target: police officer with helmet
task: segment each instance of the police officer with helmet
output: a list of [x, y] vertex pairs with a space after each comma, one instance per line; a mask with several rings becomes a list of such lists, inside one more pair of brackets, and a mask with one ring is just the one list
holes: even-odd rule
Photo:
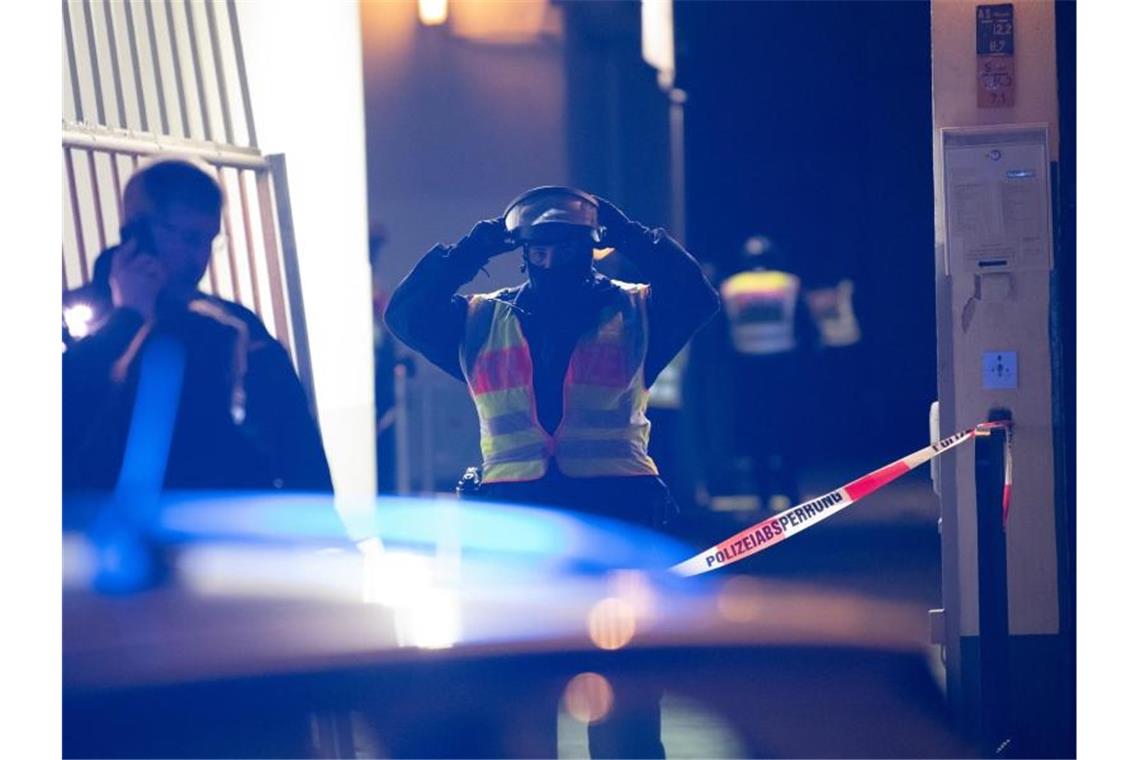
[[[609, 202], [571, 187], [538, 187], [511, 201], [502, 217], [479, 222], [458, 244], [432, 248], [393, 293], [386, 314], [387, 324], [400, 339], [467, 386], [479, 413], [483, 467], [480, 495], [498, 500], [540, 503], [598, 513], [640, 524], [661, 526], [667, 519], [668, 494], [647, 451], [649, 428], [644, 416], [649, 386], [690, 337], [718, 308], [719, 298], [693, 258], [661, 229], [651, 230], [633, 221]], [[519, 286], [467, 296], [455, 294], [492, 258], [521, 246], [526, 281]], [[594, 269], [594, 249], [615, 246], [643, 271], [649, 284], [630, 284], [602, 276]]]
[[[402, 341], [466, 385], [479, 414], [482, 473], [479, 496], [490, 500], [546, 505], [594, 513], [647, 526], [664, 527], [676, 509], [648, 451], [649, 425], [645, 415], [649, 386], [695, 331], [718, 310], [719, 298], [694, 259], [662, 229], [647, 229], [604, 199], [574, 188], [546, 186], [528, 190], [510, 203], [501, 217], [478, 222], [458, 244], [433, 246], [392, 294], [385, 316], [389, 327]], [[654, 705], [589, 729], [593, 756], [662, 756], [659, 709]], [[466, 296], [455, 293], [492, 258], [521, 247], [526, 281], [518, 286]], [[634, 284], [606, 278], [594, 268], [594, 249], [614, 247], [638, 265], [648, 283]]]

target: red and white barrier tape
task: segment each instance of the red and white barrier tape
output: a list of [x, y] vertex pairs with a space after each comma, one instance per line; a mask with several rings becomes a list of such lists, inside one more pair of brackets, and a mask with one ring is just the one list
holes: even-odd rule
[[[824, 495], [792, 507], [753, 525], [693, 557], [674, 566], [672, 571], [684, 576], [692, 576], [721, 568], [762, 551], [824, 520], [932, 459], [979, 435], [987, 435], [995, 428], [1008, 428], [1010, 423], [999, 421], [982, 423], [970, 429], [959, 432], [874, 471]], [[1012, 436], [1007, 433], [1004, 455], [1003, 525], [1008, 515], [1012, 485]]]

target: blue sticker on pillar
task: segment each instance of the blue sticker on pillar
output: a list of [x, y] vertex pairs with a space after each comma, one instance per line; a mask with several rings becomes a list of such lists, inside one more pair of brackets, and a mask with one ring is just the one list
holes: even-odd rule
[[996, 351], [983, 353], [982, 362], [982, 384], [984, 389], [1014, 389], [1018, 387], [1017, 353], [1013, 351]]

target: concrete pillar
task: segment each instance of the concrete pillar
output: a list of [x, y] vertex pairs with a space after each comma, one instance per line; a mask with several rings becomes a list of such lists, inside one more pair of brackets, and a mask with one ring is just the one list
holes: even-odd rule
[[[1071, 637], [1062, 624], [1068, 566], [1063, 557], [1067, 522], [1057, 516], [1065, 506], [1055, 469], [1059, 395], [1056, 344], [1053, 208], [1058, 157], [1058, 92], [1055, 4], [1029, 0], [994, 6], [951, 0], [932, 0], [933, 127], [940, 426], [942, 436], [984, 420], [992, 408], [1010, 409], [1014, 423], [1014, 487], [1006, 534], [1010, 703], [1006, 753], [1051, 756], [1075, 753]], [[988, 579], [978, 577], [978, 523], [972, 447], [961, 447], [941, 468], [943, 574], [949, 699], [967, 730], [981, 724], [979, 692], [985, 677], [978, 660], [979, 596]], [[975, 151], [976, 171], [947, 156], [945, 148], [957, 144]], [[1012, 35], [991, 47], [988, 42], [1004, 35], [1008, 8], [1012, 8]], [[1014, 52], [995, 61], [982, 54], [1007, 51], [1010, 43]], [[1040, 134], [1039, 162], [1031, 169], [1035, 141]], [[1016, 373], [1009, 372], [1015, 355]]]

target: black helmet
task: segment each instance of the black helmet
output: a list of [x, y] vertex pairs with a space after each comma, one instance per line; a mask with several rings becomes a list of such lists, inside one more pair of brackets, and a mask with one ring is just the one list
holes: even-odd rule
[[603, 231], [598, 222], [598, 203], [594, 196], [578, 189], [561, 186], [540, 186], [527, 191], [513, 200], [504, 211], [505, 225], [508, 232], [519, 243], [563, 242], [569, 240], [580, 240], [594, 244], [601, 243]]

